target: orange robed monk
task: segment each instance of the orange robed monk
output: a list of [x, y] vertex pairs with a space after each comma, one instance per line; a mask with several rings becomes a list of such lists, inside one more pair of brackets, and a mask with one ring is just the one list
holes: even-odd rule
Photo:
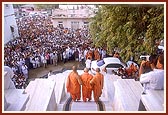
[[98, 101], [100, 96], [101, 96], [104, 82], [104, 77], [100, 72], [100, 68], [96, 68], [96, 74], [90, 82], [91, 85], [93, 89], [94, 99], [96, 103]]
[[67, 92], [69, 92], [71, 96], [73, 101], [80, 100], [81, 96], [81, 86], [79, 85], [82, 85], [82, 82], [79, 75], [77, 71], [77, 67], [75, 66], [73, 66], [72, 69], [73, 70], [69, 75], [67, 79], [66, 88], [67, 88]]
[[83, 101], [86, 102], [87, 97], [88, 99], [89, 102], [91, 100], [92, 88], [90, 84], [90, 82], [93, 77], [92, 75], [88, 73], [89, 71], [89, 69], [88, 68], [84, 68], [84, 72], [81, 76], [82, 84], [83, 82], [82, 87], [82, 93]]
[[96, 49], [94, 52], [94, 57], [95, 55], [94, 59], [96, 60], [100, 60], [100, 54], [97, 48]]

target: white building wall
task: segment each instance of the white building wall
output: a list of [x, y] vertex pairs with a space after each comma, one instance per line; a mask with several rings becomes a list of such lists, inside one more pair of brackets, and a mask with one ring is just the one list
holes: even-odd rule
[[59, 25], [59, 22], [63, 22], [63, 26], [66, 28], [71, 28], [72, 26], [72, 22], [79, 22], [79, 28], [77, 29], [82, 28], [83, 28], [84, 24], [84, 22], [87, 22], [87, 19], [81, 19], [83, 18], [79, 19], [80, 18], [76, 19], [74, 18], [70, 19], [72, 18], [64, 19], [61, 18], [61, 19], [56, 18], [58, 19], [53, 19], [53, 26], [56, 27]]
[[79, 27], [77, 28], [73, 28], [75, 29], [79, 29], [84, 27], [84, 22], [88, 22], [88, 18], [90, 18], [90, 14], [93, 14], [93, 12], [92, 12], [87, 8], [80, 9], [80, 8], [78, 9], [57, 9], [53, 11], [53, 26], [56, 27], [60, 24], [57, 22], [64, 22], [62, 23], [65, 28], [72, 28], [72, 22], [80, 22], [78, 23], [73, 24], [75, 25], [75, 24], [77, 25], [73, 27]]
[[[3, 25], [4, 29], [4, 39], [3, 37], [4, 41], [4, 45], [5, 44], [9, 41], [19, 36], [18, 31], [18, 29], [15, 18], [13, 6], [12, 4], [4, 4], [4, 22], [1, 24], [5, 24]], [[12, 33], [10, 26], [14, 27], [14, 32]]]

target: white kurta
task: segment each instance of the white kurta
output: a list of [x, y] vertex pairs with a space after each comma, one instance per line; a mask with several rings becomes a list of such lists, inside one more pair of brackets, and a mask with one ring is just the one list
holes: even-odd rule
[[147, 87], [151, 89], [164, 89], [164, 70], [160, 69], [154, 69], [154, 70], [148, 73], [142, 74], [141, 74], [140, 78], [140, 82], [143, 83], [148, 83], [148, 86]]

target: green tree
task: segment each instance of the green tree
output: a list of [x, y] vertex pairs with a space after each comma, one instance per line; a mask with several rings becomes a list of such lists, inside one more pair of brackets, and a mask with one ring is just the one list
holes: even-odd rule
[[94, 45], [97, 47], [107, 47], [109, 54], [114, 48], [118, 47], [117, 48], [121, 49], [121, 50], [120, 54], [124, 61], [125, 61], [129, 60], [131, 55], [132, 56], [138, 59], [139, 55], [143, 52], [146, 52], [150, 54], [155, 52], [155, 40], [159, 40], [164, 38], [164, 6], [162, 5], [125, 5], [119, 4], [121, 5], [116, 5], [110, 4], [112, 5], [99, 5], [98, 10], [94, 18], [92, 18], [90, 29]]

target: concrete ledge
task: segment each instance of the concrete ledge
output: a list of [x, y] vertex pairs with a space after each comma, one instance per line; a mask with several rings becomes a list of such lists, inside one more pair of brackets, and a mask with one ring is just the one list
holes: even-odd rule
[[26, 105], [29, 99], [29, 95], [27, 94], [22, 93], [25, 91], [21, 89], [7, 89], [9, 90], [5, 90], [5, 97], [8, 104], [9, 104], [6, 110], [7, 111], [24, 111], [26, 107]]
[[115, 90], [114, 101], [113, 106], [115, 111], [138, 111], [139, 104], [142, 92], [143, 92], [143, 88], [142, 88], [141, 84], [133, 79], [118, 79], [118, 80], [114, 82]]
[[30, 95], [30, 99], [27, 104], [26, 107], [26, 111], [55, 111], [56, 109], [55, 97], [54, 90], [55, 82], [51, 80], [47, 79], [34, 79], [36, 80], [32, 82], [32, 83], [28, 85], [28, 89], [26, 88], [25, 92]]
[[141, 97], [142, 102], [145, 107], [146, 110], [149, 111], [164, 111], [165, 106], [166, 104], [164, 102], [164, 90], [146, 90], [146, 94], [142, 94]]

